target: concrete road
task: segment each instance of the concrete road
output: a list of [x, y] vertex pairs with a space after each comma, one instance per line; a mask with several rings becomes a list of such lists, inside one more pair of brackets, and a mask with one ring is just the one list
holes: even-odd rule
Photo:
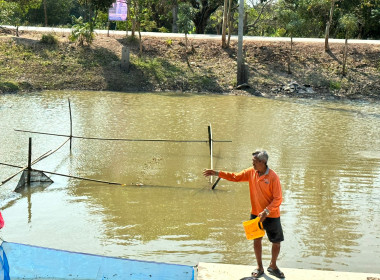
[[[68, 28], [40, 27], [24, 26], [20, 26], [19, 29], [21, 31], [34, 31], [44, 33], [42, 32], [66, 33], [70, 33], [72, 29]], [[263, 41], [282, 42], [280, 41], [290, 42], [290, 37], [272, 37], [250, 36], [244, 36], [244, 41]], [[142, 36], [149, 36], [169, 38], [183, 38], [186, 36], [182, 33], [170, 33], [148, 32], [141, 32]], [[188, 37], [190, 39], [208, 39], [221, 40], [221, 35], [205, 34], [189, 34]], [[380, 40], [369, 40], [349, 39], [348, 42], [358, 44], [375, 44], [380, 45]], [[293, 38], [293, 42], [317, 42], [319, 43], [324, 42], [324, 38]], [[126, 34], [126, 31], [120, 31], [110, 30], [109, 33], [111, 35], [120, 35], [122, 36]], [[334, 39], [330, 38], [328, 43], [344, 43], [344, 39]], [[94, 33], [101, 34], [106, 34], [109, 32], [106, 30], [101, 30], [97, 29]], [[2, 27], [12, 29], [16, 29], [14, 26], [2, 25]], [[231, 36], [231, 40], [237, 40], [238, 36], [236, 35]], [[129, 30], [129, 36], [131, 33]]]
[[[286, 279], [295, 280], [380, 280], [380, 274], [370, 273], [341, 272], [335, 271], [309, 270], [303, 269], [280, 268], [285, 275]], [[244, 280], [251, 280], [249, 278], [254, 268], [253, 266], [209, 263], [199, 263], [198, 265], [197, 280], [238, 280], [248, 278]], [[265, 272], [266, 273], [257, 279], [266, 280], [276, 280], [280, 279]]]

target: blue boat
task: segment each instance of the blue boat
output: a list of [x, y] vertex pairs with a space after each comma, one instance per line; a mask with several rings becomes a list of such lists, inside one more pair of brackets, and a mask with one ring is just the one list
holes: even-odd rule
[[190, 266], [164, 263], [143, 261], [126, 259], [66, 251], [22, 244], [3, 241], [0, 247], [0, 280], [33, 279], [49, 280], [54, 279], [68, 280], [69, 279], [94, 280], [194, 280], [194, 267]]

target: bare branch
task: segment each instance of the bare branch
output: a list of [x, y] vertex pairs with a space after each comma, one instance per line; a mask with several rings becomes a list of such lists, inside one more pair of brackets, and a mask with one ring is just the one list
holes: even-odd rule
[[265, 9], [265, 8], [267, 5], [272, 3], [274, 1], [272, 0], [268, 0], [270, 1], [266, 1], [261, 8], [260, 12], [255, 21], [254, 22], [254, 23], [247, 25], [247, 28], [251, 28], [255, 27], [255, 26], [260, 19]]

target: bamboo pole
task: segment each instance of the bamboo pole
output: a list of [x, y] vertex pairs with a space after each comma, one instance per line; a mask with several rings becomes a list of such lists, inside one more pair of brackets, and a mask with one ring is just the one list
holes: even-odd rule
[[70, 99], [68, 98], [69, 109], [70, 119], [70, 152], [72, 149], [72, 117], [71, 108]]
[[[209, 124], [208, 129], [209, 140], [210, 158], [210, 169], [213, 169], [213, 143], [214, 141], [212, 135], [212, 129], [211, 124]], [[216, 185], [217, 185], [221, 178], [219, 176], [212, 186], [212, 189], [215, 189]], [[210, 176], [210, 182], [212, 182], [214, 176]]]
[[40, 160], [41, 160], [51, 155], [57, 151], [69, 141], [71, 139], [68, 139], [64, 142], [57, 148], [46, 155], [43, 156]]
[[32, 148], [32, 139], [33, 138], [29, 137], [29, 141], [28, 158], [28, 168], [27, 166], [28, 172], [27, 179], [27, 183], [30, 184], [31, 168], [31, 164]]
[[215, 189], [216, 185], [217, 185], [221, 178], [219, 176], [218, 178], [215, 182], [212, 187], [212, 190]]
[[24, 167], [16, 165], [5, 163], [1, 163], [0, 161], [0, 165], [8, 166], [9, 167], [20, 168], [24, 168]]
[[44, 173], [56, 175], [70, 178], [82, 180], [95, 182], [99, 183], [103, 183], [115, 185], [125, 185], [120, 183], [115, 182], [111, 182], [107, 181], [93, 179], [76, 176], [68, 175], [60, 173], [52, 172], [43, 170], [33, 169], [36, 171], [42, 172]]
[[[163, 142], [184, 143], [209, 143], [209, 141], [207, 140], [181, 140], [159, 139], [139, 139], [117, 138], [105, 138], [91, 137], [75, 136], [71, 136], [73, 138], [80, 139], [95, 140], [116, 141], [120, 141], [141, 142]], [[71, 135], [61, 134], [48, 133], [42, 132], [32, 131], [26, 130], [14, 129], [15, 131], [20, 132], [24, 132], [36, 134], [48, 135], [52, 136], [69, 137]], [[213, 140], [213, 142], [224, 143], [229, 143], [233, 141], [229, 140]]]
[[[212, 129], [211, 124], [209, 124], [208, 129], [209, 146], [210, 154], [210, 169], [213, 169], [213, 144], [212, 133]], [[214, 181], [213, 180], [213, 176], [210, 176], [210, 182]]]

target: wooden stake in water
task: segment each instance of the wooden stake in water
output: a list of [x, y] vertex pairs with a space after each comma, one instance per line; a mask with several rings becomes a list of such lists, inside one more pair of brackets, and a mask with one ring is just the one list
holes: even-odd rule
[[72, 149], [72, 119], [71, 108], [70, 99], [68, 98], [69, 109], [70, 119], [70, 152]]
[[[208, 128], [209, 140], [210, 158], [210, 169], [213, 169], [213, 146], [212, 129], [211, 124], [209, 124]], [[217, 185], [221, 178], [219, 176], [216, 181], [214, 183], [212, 187], [212, 189], [215, 189], [216, 185]], [[215, 176], [210, 176], [210, 182], [213, 182], [213, 177]]]
[[[210, 169], [213, 169], [213, 144], [212, 133], [212, 129], [211, 124], [209, 124], [208, 129], [209, 146], [210, 152]], [[210, 176], [210, 182], [214, 181], [213, 180], [213, 176]]]
[[28, 170], [27, 183], [30, 184], [31, 172], [31, 164], [32, 160], [31, 162], [32, 152], [32, 139], [33, 138], [29, 137], [29, 141], [28, 158], [28, 168], [27, 168]]

